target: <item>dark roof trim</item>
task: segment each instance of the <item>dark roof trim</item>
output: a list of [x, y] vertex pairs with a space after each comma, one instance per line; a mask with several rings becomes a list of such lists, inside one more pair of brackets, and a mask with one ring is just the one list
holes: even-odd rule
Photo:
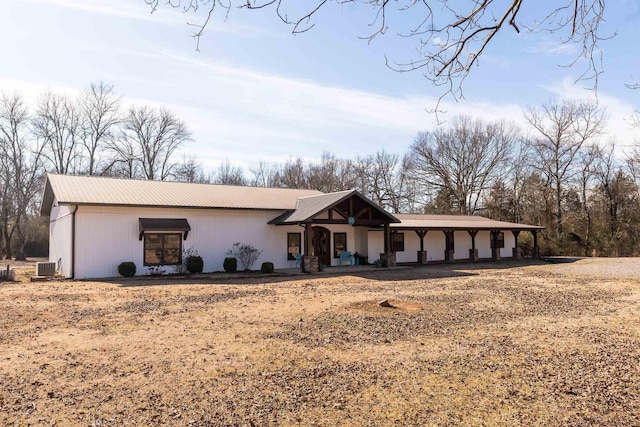
[[186, 219], [155, 218], [139, 218], [139, 240], [142, 240], [144, 233], [157, 232], [184, 232], [184, 240], [186, 240], [191, 227]]

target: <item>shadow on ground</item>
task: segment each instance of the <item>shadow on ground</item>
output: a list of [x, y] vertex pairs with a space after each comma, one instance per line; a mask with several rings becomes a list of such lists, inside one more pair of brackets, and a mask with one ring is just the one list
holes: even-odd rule
[[[428, 278], [464, 277], [478, 275], [480, 270], [496, 270], [522, 267], [530, 265], [543, 265], [546, 261], [528, 258], [518, 260], [508, 259], [497, 261], [462, 262], [448, 263], [436, 263], [424, 265], [413, 264], [401, 265], [391, 268], [377, 268], [372, 265], [326, 267], [324, 271], [316, 273], [304, 273], [297, 269], [282, 269], [270, 274], [264, 274], [256, 271], [231, 273], [219, 272], [179, 276], [174, 275], [166, 276], [138, 276], [131, 278], [117, 278], [94, 280], [102, 282], [112, 283], [122, 287], [189, 285], [252, 285], [268, 283], [279, 283], [303, 280], [313, 280], [331, 277], [350, 276], [376, 281], [409, 280]], [[563, 258], [561, 262], [573, 262]], [[571, 260], [577, 261], [578, 257]]]

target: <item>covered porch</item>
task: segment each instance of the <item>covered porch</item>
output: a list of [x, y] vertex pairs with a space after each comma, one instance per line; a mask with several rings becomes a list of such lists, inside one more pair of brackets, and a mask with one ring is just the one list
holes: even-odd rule
[[396, 257], [399, 262], [424, 264], [435, 261], [453, 262], [458, 261], [476, 261], [480, 259], [498, 260], [504, 258], [522, 258], [522, 251], [518, 241], [522, 232], [530, 232], [533, 238], [532, 257], [539, 257], [538, 234], [544, 227], [493, 220], [477, 216], [396, 214], [396, 217], [402, 222], [391, 225], [392, 250], [396, 251]]
[[[391, 225], [400, 222], [397, 218], [382, 209], [355, 190], [299, 198], [295, 209], [286, 212], [268, 223], [276, 226], [299, 225], [302, 229], [301, 233], [288, 233], [288, 248], [289, 259], [299, 260], [299, 267], [305, 272], [317, 272], [327, 266], [340, 265], [348, 259], [350, 265], [356, 263], [356, 256], [360, 255], [370, 259], [374, 256], [385, 260], [385, 265], [394, 266], [396, 262], [391, 243]], [[368, 252], [367, 238], [369, 230], [379, 230], [383, 236], [382, 245], [378, 253], [374, 255]]]

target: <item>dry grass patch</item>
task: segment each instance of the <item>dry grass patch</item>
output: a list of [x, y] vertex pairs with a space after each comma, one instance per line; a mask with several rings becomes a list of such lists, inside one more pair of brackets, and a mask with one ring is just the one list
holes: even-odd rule
[[[562, 425], [640, 425], [640, 279], [626, 271], [623, 279], [569, 275], [552, 265], [506, 264], [475, 267], [447, 266], [369, 273], [365, 276], [307, 276], [300, 280], [270, 279], [266, 282], [178, 284], [166, 281], [139, 287], [97, 282], [20, 283], [0, 286], [0, 425], [132, 425], [224, 426], [270, 425], [287, 426]], [[378, 306], [380, 299], [389, 299], [392, 309]]]

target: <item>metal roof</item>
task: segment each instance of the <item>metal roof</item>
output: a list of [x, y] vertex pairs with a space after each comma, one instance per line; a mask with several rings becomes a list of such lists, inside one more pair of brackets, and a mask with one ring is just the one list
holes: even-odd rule
[[295, 224], [309, 221], [321, 213], [336, 206], [341, 202], [353, 196], [358, 198], [376, 210], [379, 211], [386, 220], [392, 222], [398, 222], [394, 216], [388, 213], [363, 196], [357, 190], [346, 190], [338, 192], [302, 197], [298, 201], [295, 209], [280, 216], [269, 222], [271, 224]]
[[321, 191], [309, 190], [219, 185], [110, 178], [103, 177], [48, 174], [40, 213], [46, 215], [50, 214], [54, 198], [59, 204], [74, 205], [98, 205], [164, 207], [201, 208], [252, 209], [265, 210], [290, 210], [295, 208], [299, 198], [314, 195], [323, 195]]
[[450, 215], [394, 214], [402, 222], [391, 225], [392, 229], [417, 229], [454, 230], [458, 229], [465, 230], [540, 230], [546, 227], [492, 220], [481, 216]]

